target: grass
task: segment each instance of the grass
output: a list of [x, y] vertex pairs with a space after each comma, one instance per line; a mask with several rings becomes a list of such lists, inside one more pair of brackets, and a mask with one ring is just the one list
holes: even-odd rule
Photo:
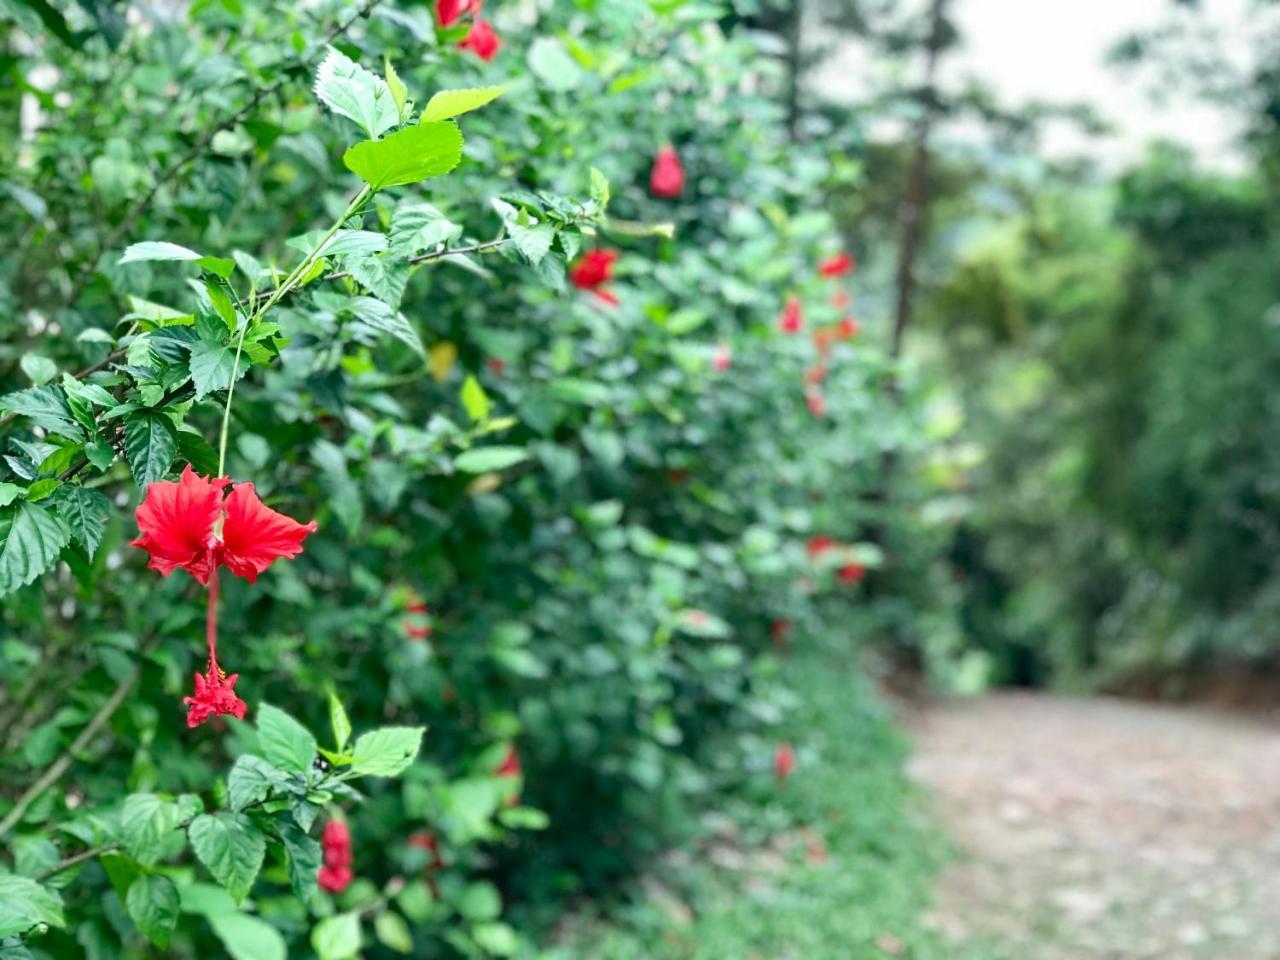
[[911, 786], [902, 770], [907, 748], [886, 710], [846, 655], [843, 663], [814, 656], [794, 660], [787, 668], [804, 705], [782, 736], [798, 744], [801, 760], [795, 773], [763, 802], [732, 812], [733, 827], [692, 854], [671, 857], [645, 881], [637, 901], [606, 920], [579, 918], [567, 939], [571, 945], [552, 955], [577, 960], [876, 960], [898, 956], [915, 960], [987, 960], [991, 955], [980, 948], [944, 946], [920, 922], [929, 903], [931, 878], [947, 858], [946, 843], [929, 823], [926, 800]]

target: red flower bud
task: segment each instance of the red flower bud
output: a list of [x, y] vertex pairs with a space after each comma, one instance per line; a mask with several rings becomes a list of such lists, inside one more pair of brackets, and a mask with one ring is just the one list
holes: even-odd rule
[[837, 571], [837, 577], [842, 584], [850, 585], [854, 585], [860, 582], [865, 577], [867, 570], [865, 566], [856, 562], [851, 562], [841, 566]]
[[836, 541], [832, 537], [822, 535], [811, 537], [807, 543], [807, 550], [811, 559], [815, 560], [821, 557], [822, 555], [836, 546]]
[[461, 49], [469, 50], [482, 60], [488, 62], [493, 60], [497, 54], [502, 42], [488, 21], [481, 19], [476, 19], [467, 37], [456, 45]]
[[660, 149], [656, 154], [650, 177], [650, 190], [655, 197], [672, 198], [682, 195], [685, 182], [685, 172], [675, 148], [668, 146]]

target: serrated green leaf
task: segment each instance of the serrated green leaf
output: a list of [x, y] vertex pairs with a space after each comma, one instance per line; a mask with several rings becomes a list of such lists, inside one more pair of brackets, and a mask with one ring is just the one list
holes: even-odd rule
[[474, 110], [494, 100], [504, 92], [504, 88], [499, 86], [483, 87], [440, 91], [434, 94], [424, 109], [419, 122], [430, 122], [446, 120]]
[[60, 486], [53, 494], [52, 502], [57, 513], [67, 525], [76, 541], [82, 545], [90, 559], [94, 556], [99, 545], [111, 514], [110, 501], [102, 492], [70, 484]]
[[218, 454], [211, 444], [200, 435], [187, 430], [177, 430], [177, 455], [191, 465], [196, 472], [205, 476], [214, 476], [218, 469]]
[[180, 823], [181, 813], [177, 805], [154, 794], [141, 793], [130, 795], [125, 801], [121, 815], [122, 837], [126, 852], [136, 860], [145, 865], [154, 864], [169, 851], [173, 844], [173, 835]]
[[271, 796], [273, 792], [282, 792], [287, 782], [287, 776], [263, 758], [250, 754], [242, 754], [236, 761], [228, 775], [227, 783], [229, 804], [232, 810], [238, 812]]
[[233, 960], [287, 960], [287, 945], [278, 930], [267, 922], [255, 916], [239, 913], [209, 915], [209, 923]]
[[353, 278], [376, 297], [393, 310], [398, 309], [412, 268], [392, 257], [368, 257], [348, 261], [347, 266]]
[[490, 400], [480, 384], [473, 375], [468, 375], [462, 387], [460, 395], [462, 403], [468, 414], [473, 421], [483, 421], [489, 416], [490, 408]]
[[535, 266], [547, 255], [555, 238], [555, 229], [548, 224], [538, 224], [527, 228], [512, 220], [505, 225], [517, 249]]
[[391, 249], [401, 256], [410, 257], [425, 251], [435, 250], [440, 244], [451, 242], [461, 236], [463, 227], [449, 221], [434, 206], [424, 203], [398, 205], [392, 216], [390, 234]]
[[19, 935], [40, 924], [58, 927], [65, 926], [60, 896], [29, 878], [0, 874], [0, 939]]
[[406, 119], [406, 109], [408, 97], [408, 89], [401, 80], [390, 59], [384, 56], [384, 75], [387, 85], [397, 109], [400, 121]]
[[136, 483], [143, 491], [151, 483], [163, 478], [173, 461], [177, 448], [176, 431], [168, 417], [156, 411], [144, 410], [127, 416], [125, 422], [125, 454]]
[[500, 471], [528, 459], [530, 454], [524, 448], [509, 446], [493, 446], [468, 450], [454, 458], [454, 467], [460, 471], [470, 473], [484, 473]]
[[179, 912], [179, 899], [177, 891], [172, 882], [165, 877], [157, 875], [141, 875], [130, 885], [126, 899], [126, 909], [140, 932], [152, 943], [163, 950], [167, 948], [176, 925]]
[[206, 256], [182, 246], [164, 241], [147, 241], [130, 245], [117, 263], [122, 265], [134, 262], [155, 261], [175, 261], [192, 262], [226, 280], [235, 269], [234, 261], [224, 258]]
[[77, 441], [84, 439], [84, 433], [74, 416], [61, 389], [55, 386], [40, 386], [7, 394], [0, 398], [0, 409], [6, 409], [15, 414], [28, 417], [36, 424], [55, 434]]
[[202, 399], [211, 392], [228, 389], [233, 378], [237, 380], [244, 376], [251, 364], [247, 355], [242, 352], [237, 365], [235, 346], [201, 338], [191, 346], [189, 366], [192, 382], [195, 387], [197, 400]]
[[334, 740], [334, 750], [340, 755], [349, 741], [352, 729], [347, 713], [335, 690], [331, 688], [328, 694], [328, 701], [329, 713]]
[[385, 727], [367, 733], [358, 738], [353, 748], [352, 771], [357, 775], [388, 777], [396, 776], [413, 763], [420, 749], [425, 727]]
[[61, 550], [71, 538], [71, 532], [65, 523], [46, 507], [20, 500], [0, 509], [0, 595], [8, 594], [33, 581], [56, 564]]
[[265, 837], [252, 820], [242, 813], [221, 812], [216, 814], [196, 816], [188, 829], [188, 836], [193, 850], [198, 858], [237, 903], [242, 902], [251, 889], [265, 857]]
[[458, 165], [462, 152], [462, 136], [457, 126], [449, 122], [435, 122], [410, 126], [378, 141], [368, 140], [355, 144], [344, 153], [343, 161], [347, 168], [358, 175], [375, 190], [409, 184], [448, 173]]
[[280, 836], [288, 857], [288, 869], [291, 885], [295, 893], [304, 903], [308, 902], [317, 889], [317, 872], [323, 860], [321, 844], [295, 824], [286, 821], [279, 824], [278, 828]]
[[400, 114], [391, 90], [385, 81], [352, 61], [336, 49], [330, 47], [327, 56], [318, 68], [314, 90], [317, 97], [333, 111], [354, 121], [373, 139], [400, 123]]
[[294, 718], [278, 708], [264, 702], [258, 710], [257, 725], [260, 745], [268, 762], [282, 769], [306, 773], [311, 767], [317, 751], [317, 745], [314, 736]]

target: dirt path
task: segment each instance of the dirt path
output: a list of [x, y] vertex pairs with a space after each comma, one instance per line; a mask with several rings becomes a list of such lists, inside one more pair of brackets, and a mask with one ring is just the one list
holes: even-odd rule
[[1002, 693], [930, 707], [911, 724], [917, 747], [911, 774], [929, 789], [961, 857], [940, 879], [934, 923], [949, 939], [990, 941], [1009, 960], [1277, 960], [1280, 956], [1280, 714], [1242, 717], [1202, 709]]

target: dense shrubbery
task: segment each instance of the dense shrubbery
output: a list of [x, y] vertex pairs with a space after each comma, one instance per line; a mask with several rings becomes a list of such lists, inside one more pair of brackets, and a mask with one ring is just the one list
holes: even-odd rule
[[[469, 3], [395, 7], [378, 3], [282, 10], [198, 2], [179, 20], [59, 38], [34, 21], [6, 29], [33, 123], [2, 148], [17, 244], [3, 266], [5, 453], [0, 559], [4, 739], [0, 957], [142, 956], [146, 939], [184, 957], [225, 950], [240, 958], [354, 956], [362, 943], [421, 956], [516, 954], [523, 938], [502, 919], [505, 896], [535, 925], [574, 892], [597, 890], [683, 830], [687, 810], [740, 783], [772, 777], [774, 725], [790, 703], [776, 676], [776, 652], [840, 618], [879, 551], [855, 542], [880, 455], [908, 432], [878, 399], [884, 362], [862, 345], [846, 304], [839, 241], [816, 201], [831, 174], [822, 155], [787, 142], [775, 92], [780, 77], [751, 34], [724, 32], [711, 11], [690, 3], [611, 2], [485, 10], [484, 28]], [[162, 580], [134, 547], [134, 505], [183, 469], [252, 483], [270, 507], [319, 528], [252, 583], [241, 582], [224, 520], [219, 654], [249, 712], [188, 730], [181, 701], [207, 660], [199, 634], [208, 596], [182, 571]], [[17, 129], [19, 101], [4, 100], [5, 123]], [[292, 550], [258, 544], [262, 560]]]

